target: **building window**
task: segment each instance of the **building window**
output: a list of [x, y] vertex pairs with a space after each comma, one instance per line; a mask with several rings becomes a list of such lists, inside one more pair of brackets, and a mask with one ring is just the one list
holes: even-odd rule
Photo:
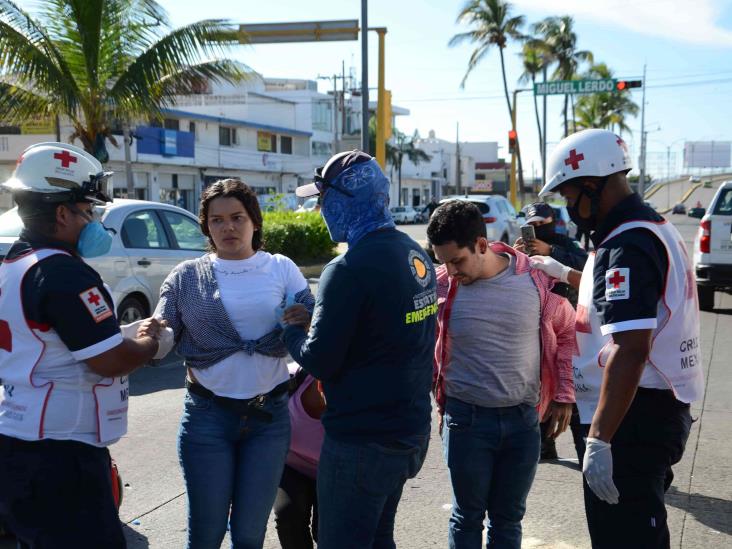
[[189, 127], [188, 131], [193, 134], [194, 134], [194, 137], [196, 133], [196, 129], [195, 122], [191, 121], [189, 123]]
[[326, 142], [312, 141], [312, 156], [330, 156], [332, 153], [332, 144]]
[[292, 143], [293, 145], [292, 137], [288, 136], [280, 136], [280, 152], [283, 154], [287, 154], [292, 155]]
[[312, 122], [314, 130], [327, 131], [332, 131], [333, 116], [332, 109], [332, 103], [328, 102], [314, 102], [312, 105]]
[[222, 146], [233, 146], [237, 144], [237, 140], [236, 129], [231, 127], [219, 126], [219, 144]]
[[180, 122], [178, 119], [174, 119], [166, 118], [164, 121], [163, 126], [165, 129], [179, 131], [180, 129]]
[[475, 180], [478, 181], [482, 181], [486, 180], [486, 174], [482, 173], [476, 173], [475, 176]]
[[277, 135], [267, 132], [261, 131], [257, 131], [257, 150], [263, 152], [268, 152], [277, 153]]
[[21, 128], [18, 126], [12, 126], [0, 125], [0, 134], [5, 135], [17, 135], [21, 134]]

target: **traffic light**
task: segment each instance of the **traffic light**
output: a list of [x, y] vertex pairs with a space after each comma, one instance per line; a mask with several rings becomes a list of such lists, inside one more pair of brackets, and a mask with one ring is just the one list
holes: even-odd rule
[[508, 148], [509, 154], [514, 154], [516, 150], [517, 135], [516, 131], [512, 129], [508, 133]]
[[625, 80], [621, 80], [616, 82], [616, 90], [621, 91], [626, 90], [632, 88], [637, 88], [642, 87], [642, 80], [631, 80], [629, 81]]

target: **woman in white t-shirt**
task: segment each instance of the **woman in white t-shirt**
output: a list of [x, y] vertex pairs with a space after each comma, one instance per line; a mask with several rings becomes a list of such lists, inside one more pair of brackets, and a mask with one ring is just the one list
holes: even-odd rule
[[306, 281], [294, 263], [286, 257], [262, 251], [262, 216], [255, 193], [239, 180], [228, 179], [214, 183], [203, 192], [200, 207], [200, 224], [213, 252], [198, 259], [182, 263], [169, 275], [161, 288], [161, 298], [155, 316], [163, 318], [174, 331], [177, 351], [187, 366], [186, 393], [179, 437], [179, 455], [188, 494], [188, 549], [219, 548], [230, 521], [233, 548], [262, 548], [268, 519], [283, 469], [290, 439], [287, 386], [289, 375], [285, 358], [287, 353], [280, 339], [281, 310], [288, 302], [287, 320], [308, 323], [314, 303]]

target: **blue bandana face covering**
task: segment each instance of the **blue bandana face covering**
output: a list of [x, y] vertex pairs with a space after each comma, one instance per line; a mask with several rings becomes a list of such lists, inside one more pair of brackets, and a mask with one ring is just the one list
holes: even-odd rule
[[91, 258], [98, 257], [105, 254], [110, 250], [112, 243], [112, 236], [104, 227], [100, 221], [91, 221], [81, 231], [77, 245], [77, 250], [82, 257], [87, 258]]
[[372, 159], [349, 167], [337, 176], [331, 184], [351, 192], [352, 198], [334, 188], [328, 189], [322, 199], [321, 212], [333, 242], [347, 242], [352, 246], [366, 234], [376, 230], [395, 226], [389, 210], [389, 182], [376, 161]]

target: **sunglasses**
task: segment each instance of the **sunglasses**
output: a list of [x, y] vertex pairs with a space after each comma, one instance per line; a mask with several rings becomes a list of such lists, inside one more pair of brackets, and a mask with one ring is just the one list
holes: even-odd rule
[[[321, 176], [317, 174], [312, 177], [315, 185], [321, 195], [329, 188], [332, 188], [337, 191], [349, 197], [353, 198], [354, 194], [346, 189], [338, 185], [336, 185], [328, 181]], [[321, 199], [319, 197], [319, 204]]]

